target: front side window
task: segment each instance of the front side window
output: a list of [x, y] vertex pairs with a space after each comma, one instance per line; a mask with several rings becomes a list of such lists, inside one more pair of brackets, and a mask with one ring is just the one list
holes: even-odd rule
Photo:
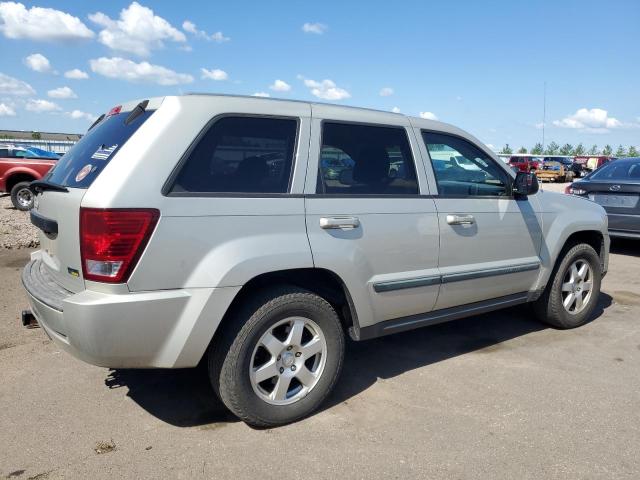
[[621, 160], [623, 161], [615, 161], [607, 164], [598, 170], [595, 171], [590, 177], [591, 180], [611, 181], [622, 180], [633, 180], [637, 181], [640, 180], [640, 161], [634, 162]]
[[198, 193], [284, 193], [288, 192], [296, 141], [297, 123], [296, 119], [287, 119], [264, 117], [223, 117], [212, 124], [190, 153], [176, 178], [172, 189], [173, 193], [193, 192]]
[[414, 163], [405, 128], [334, 123], [324, 122], [322, 130], [322, 146], [320, 156], [317, 192], [321, 194], [374, 195], [415, 195], [419, 193]]
[[452, 135], [423, 131], [422, 135], [430, 156], [440, 196], [493, 196], [500, 197], [510, 195], [510, 176], [501, 168], [484, 152], [466, 140]]

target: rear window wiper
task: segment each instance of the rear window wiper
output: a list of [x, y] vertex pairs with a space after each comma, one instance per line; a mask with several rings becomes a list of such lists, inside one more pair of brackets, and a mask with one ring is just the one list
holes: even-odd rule
[[64, 186], [49, 182], [45, 180], [37, 180], [30, 183], [30, 187], [34, 189], [38, 193], [48, 190], [53, 191], [64, 192], [68, 192], [68, 189]]

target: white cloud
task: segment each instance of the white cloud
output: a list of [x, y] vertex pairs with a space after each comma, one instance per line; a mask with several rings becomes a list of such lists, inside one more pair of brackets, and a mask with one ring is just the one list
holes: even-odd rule
[[66, 86], [50, 90], [47, 93], [50, 98], [63, 99], [77, 98], [76, 93], [70, 88]]
[[384, 97], [393, 95], [394, 93], [394, 92], [393, 88], [389, 87], [385, 87], [380, 90], [379, 95]]
[[73, 69], [64, 73], [64, 76], [69, 79], [81, 80], [90, 78], [89, 77], [89, 75], [85, 72], [79, 69]]
[[121, 79], [132, 82], [136, 82], [153, 83], [165, 86], [190, 83], [193, 81], [193, 76], [186, 74], [178, 73], [165, 67], [151, 64], [145, 61], [138, 63], [118, 57], [107, 58], [102, 56], [101, 58], [89, 60], [92, 71], [106, 77]]
[[196, 24], [188, 20], [185, 20], [182, 25], [183, 30], [196, 36], [196, 37], [221, 43], [227, 42], [231, 40], [231, 38], [226, 36], [220, 31], [214, 33], [210, 35], [205, 31], [197, 28]]
[[419, 112], [419, 116], [424, 119], [433, 120], [438, 120], [438, 118], [434, 113], [427, 111], [425, 112]]
[[65, 12], [49, 8], [34, 7], [27, 9], [22, 3], [10, 2], [0, 2], [0, 31], [9, 39], [26, 39], [38, 41], [64, 41], [88, 39], [93, 38], [94, 34], [80, 19]]
[[98, 117], [96, 115], [88, 113], [78, 110], [72, 110], [74, 111], [64, 113], [68, 116], [73, 119], [83, 119], [88, 121], [91, 122], [95, 121]]
[[209, 70], [205, 68], [201, 68], [202, 75], [201, 78], [204, 79], [208, 79], [217, 81], [228, 80], [228, 73], [220, 69], [215, 69]]
[[352, 97], [349, 92], [339, 87], [330, 79], [325, 79], [320, 82], [310, 79], [305, 78], [302, 76], [298, 75], [299, 79], [303, 80], [304, 84], [309, 88], [312, 95], [325, 100], [340, 100]]
[[39, 53], [35, 53], [28, 56], [24, 58], [23, 63], [29, 68], [34, 71], [42, 73], [46, 73], [51, 71], [51, 65], [49, 61], [46, 57]]
[[399, 107], [395, 106], [396, 107], [393, 107], [391, 111], [394, 113], [400, 113], [401, 111]]
[[121, 51], [135, 54], [139, 56], [149, 56], [152, 50], [162, 48], [165, 40], [177, 42], [185, 42], [186, 38], [184, 34], [170, 24], [167, 20], [154, 14], [152, 10], [133, 1], [127, 8], [121, 10], [119, 20], [115, 20], [103, 13], [99, 12], [89, 15], [89, 20], [105, 28], [99, 32], [99, 42], [114, 50]]
[[270, 89], [275, 91], [282, 92], [287, 92], [291, 90], [291, 86], [284, 81], [279, 79], [276, 79], [273, 84], [269, 86]]
[[26, 104], [26, 110], [38, 113], [58, 111], [62, 109], [55, 103], [47, 100], [41, 99], [29, 99]]
[[5, 116], [14, 116], [17, 114], [16, 113], [13, 107], [4, 103], [0, 103], [0, 117]]
[[252, 96], [257, 97], [262, 97], [266, 98], [270, 97], [270, 94], [265, 92], [255, 92], [257, 93], [253, 93]]
[[322, 34], [328, 29], [328, 26], [324, 24], [320, 23], [308, 23], [308, 22], [303, 24], [302, 29], [305, 33]]
[[624, 126], [622, 122], [615, 118], [609, 116], [607, 111], [602, 109], [596, 108], [589, 109], [585, 108], [580, 108], [575, 113], [560, 120], [553, 121], [553, 125], [563, 128], [580, 129], [594, 133], [606, 133], [611, 129], [620, 128]]
[[34, 95], [36, 93], [34, 89], [27, 83], [13, 77], [0, 73], [0, 94], [4, 94], [20, 96]]

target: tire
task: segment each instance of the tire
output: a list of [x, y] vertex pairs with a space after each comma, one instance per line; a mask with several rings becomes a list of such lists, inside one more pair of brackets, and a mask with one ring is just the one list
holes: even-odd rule
[[[588, 322], [598, 301], [602, 277], [600, 259], [595, 250], [589, 244], [579, 243], [566, 250], [555, 266], [548, 284], [542, 296], [533, 303], [533, 309], [538, 319], [543, 322], [558, 329], [568, 329], [578, 327]], [[580, 276], [574, 273], [581, 271], [583, 265], [588, 265], [588, 270], [585, 270], [586, 279], [579, 280]], [[580, 309], [577, 297], [579, 294], [582, 299], [582, 306]], [[591, 286], [588, 294], [586, 286], [590, 280]], [[575, 299], [568, 298], [572, 293]], [[571, 270], [576, 265], [576, 271]], [[568, 309], [563, 303], [568, 303]]]
[[[293, 422], [307, 416], [317, 409], [333, 389], [341, 371], [344, 357], [345, 340], [342, 325], [334, 309], [326, 300], [311, 292], [295, 287], [284, 287], [265, 292], [253, 298], [232, 314], [227, 326], [211, 344], [208, 353], [209, 376], [214, 389], [224, 404], [237, 416], [248, 424], [257, 427], [274, 427]], [[254, 374], [256, 367], [270, 368], [263, 379]], [[302, 332], [299, 342], [290, 341], [291, 350], [287, 349], [288, 340], [295, 336], [294, 332]], [[315, 350], [320, 352], [313, 355], [307, 355]]]
[[22, 211], [28, 211], [33, 207], [35, 195], [29, 186], [31, 182], [27, 181], [28, 182], [20, 182], [13, 186], [10, 193], [11, 195], [11, 200], [15, 208]]

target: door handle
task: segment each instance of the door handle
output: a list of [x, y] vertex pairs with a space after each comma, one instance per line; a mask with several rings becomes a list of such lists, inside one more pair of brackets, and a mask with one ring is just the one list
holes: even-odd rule
[[463, 215], [449, 214], [446, 216], [446, 220], [449, 225], [470, 225], [475, 223], [475, 218], [471, 215]]
[[359, 219], [356, 217], [344, 216], [346, 217], [320, 217], [320, 227], [323, 229], [350, 229], [357, 228], [360, 224]]

